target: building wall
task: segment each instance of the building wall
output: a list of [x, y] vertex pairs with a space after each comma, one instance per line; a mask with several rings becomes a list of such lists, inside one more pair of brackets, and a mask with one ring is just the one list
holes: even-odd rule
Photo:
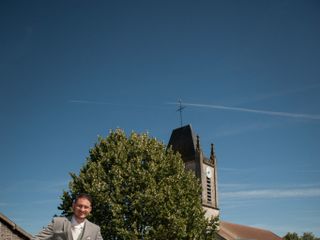
[[27, 233], [15, 224], [10, 220], [4, 216], [5, 215], [0, 214], [0, 240], [31, 240], [31, 235]]
[[195, 161], [187, 161], [189, 162], [185, 162], [185, 166], [187, 170], [190, 170], [194, 172], [196, 171], [196, 165]]
[[203, 209], [205, 210], [205, 217], [209, 219], [213, 217], [215, 217], [219, 216], [219, 211], [218, 209], [214, 209], [210, 207], [210, 208], [203, 205]]

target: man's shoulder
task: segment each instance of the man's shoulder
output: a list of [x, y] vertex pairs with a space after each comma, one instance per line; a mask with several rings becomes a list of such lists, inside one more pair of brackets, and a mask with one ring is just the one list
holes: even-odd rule
[[86, 220], [86, 225], [87, 225], [93, 228], [100, 228], [98, 225], [92, 222], [87, 219]]
[[52, 221], [54, 222], [52, 223], [60, 223], [69, 222], [70, 220], [68, 218], [64, 217], [54, 217]]
[[53, 217], [53, 220], [58, 221], [69, 221], [69, 218], [61, 216], [56, 216], [58, 217]]

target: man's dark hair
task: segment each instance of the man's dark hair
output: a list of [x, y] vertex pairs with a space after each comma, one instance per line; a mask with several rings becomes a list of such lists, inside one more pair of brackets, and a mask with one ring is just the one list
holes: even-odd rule
[[93, 202], [92, 198], [89, 194], [83, 193], [81, 193], [77, 195], [74, 201], [75, 204], [78, 200], [78, 199], [83, 198], [87, 199], [90, 203], [92, 207], [92, 202]]

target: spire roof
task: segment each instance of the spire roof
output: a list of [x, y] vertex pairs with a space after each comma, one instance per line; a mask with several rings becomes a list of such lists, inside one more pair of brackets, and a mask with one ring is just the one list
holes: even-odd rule
[[168, 146], [172, 146], [172, 150], [179, 152], [181, 155], [182, 159], [189, 159], [190, 157], [194, 157], [196, 150], [197, 142], [196, 137], [192, 129], [191, 125], [187, 125], [173, 130], [169, 141]]

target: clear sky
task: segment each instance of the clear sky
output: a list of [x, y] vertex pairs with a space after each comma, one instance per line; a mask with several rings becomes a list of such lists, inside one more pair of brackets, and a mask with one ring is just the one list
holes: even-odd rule
[[63, 189], [67, 189], [71, 171], [78, 173], [99, 135], [105, 137], [110, 129], [121, 128], [128, 132], [147, 132], [167, 144], [172, 130], [180, 126], [176, 103], [180, 98], [186, 107], [183, 112], [183, 124], [190, 124], [199, 136], [203, 150], [208, 157], [211, 142], [215, 144], [218, 166], [219, 203], [222, 220], [268, 229], [282, 236], [288, 232], [312, 232], [320, 237], [320, 13], [320, 1], [304, 0], [261, 0], [191, 1], [187, 0], [97, 1], [51, 1], [47, 0], [35, 1], [4, 0], [0, 2], [0, 153], [0, 212], [33, 235], [50, 222], [53, 215], [61, 213], [57, 210]]

